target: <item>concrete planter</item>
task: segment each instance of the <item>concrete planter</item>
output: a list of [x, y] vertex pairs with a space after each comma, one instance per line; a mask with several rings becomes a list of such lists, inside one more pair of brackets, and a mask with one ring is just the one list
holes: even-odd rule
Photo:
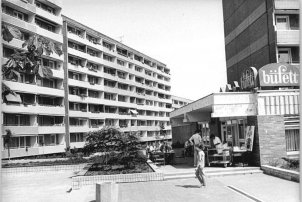
[[65, 165], [47, 166], [42, 166], [28, 167], [24, 167], [6, 168], [2, 168], [1, 171], [2, 174], [12, 174], [14, 175], [27, 173], [36, 172], [48, 172], [67, 171], [78, 171], [82, 170], [85, 166], [87, 164], [79, 164], [75, 165]]
[[[88, 185], [92, 185], [97, 183], [106, 182], [114, 182], [118, 183], [129, 182], [133, 182], [152, 181], [157, 181], [164, 180], [164, 174], [161, 172], [141, 173], [125, 174], [107, 175], [103, 175], [85, 176], [85, 174], [88, 170], [91, 165], [92, 164], [87, 164], [83, 170], [79, 172], [77, 176], [72, 177], [72, 189], [79, 189], [83, 186]], [[150, 165], [150, 161], [148, 161], [149, 166], [155, 171], [155, 169], [156, 169], [154, 165]]]
[[267, 165], [262, 165], [261, 168], [265, 174], [266, 174], [278, 177], [284, 179], [286, 179], [292, 181], [299, 182], [299, 172], [293, 171], [288, 170], [271, 166]]

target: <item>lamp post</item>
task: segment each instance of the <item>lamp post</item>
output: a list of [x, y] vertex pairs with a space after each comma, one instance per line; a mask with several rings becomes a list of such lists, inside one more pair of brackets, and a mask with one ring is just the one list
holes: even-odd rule
[[[301, 33], [302, 21], [302, 7], [301, 9], [302, 4], [300, 0], [299, 13], [299, 18], [300, 40], [300, 49], [299, 53], [300, 57], [300, 73], [299, 90], [299, 105], [300, 125], [299, 123], [300, 129], [300, 146], [299, 150], [300, 156], [300, 175], [300, 181], [299, 186], [300, 184], [300, 190], [302, 190], [302, 172], [302, 168], [301, 164], [302, 158], [301, 152], [302, 140], [301, 136], [302, 132], [302, 119], [301, 115], [302, 111], [302, 87], [301, 89], [302, 81], [301, 70], [302, 70], [301, 66], [302, 50], [301, 52], [302, 37]], [[300, 201], [302, 201], [302, 191], [300, 191]]]

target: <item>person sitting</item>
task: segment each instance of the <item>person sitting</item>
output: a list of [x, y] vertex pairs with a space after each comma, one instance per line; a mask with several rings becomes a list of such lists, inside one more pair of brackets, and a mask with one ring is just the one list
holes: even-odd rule
[[213, 134], [210, 135], [211, 142], [211, 146], [214, 148], [216, 148], [218, 154], [222, 153], [222, 143], [219, 137], [218, 137]]

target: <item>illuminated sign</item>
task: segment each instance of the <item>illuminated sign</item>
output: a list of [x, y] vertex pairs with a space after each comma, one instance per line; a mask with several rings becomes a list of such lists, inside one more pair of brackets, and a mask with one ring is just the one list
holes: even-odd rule
[[299, 75], [300, 77], [298, 65], [297, 67], [289, 64], [277, 63], [274, 63], [263, 66], [260, 70], [259, 68], [259, 76], [260, 86], [299, 86]]
[[249, 67], [249, 68], [245, 70], [242, 74], [241, 78], [240, 79], [240, 85], [242, 90], [249, 90], [254, 88], [258, 85], [256, 83], [257, 73], [257, 69], [254, 67]]

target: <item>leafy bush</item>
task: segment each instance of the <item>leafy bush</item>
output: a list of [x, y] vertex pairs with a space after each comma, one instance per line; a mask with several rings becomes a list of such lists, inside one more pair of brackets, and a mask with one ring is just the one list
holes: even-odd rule
[[97, 131], [89, 132], [86, 139], [86, 143], [82, 151], [87, 155], [99, 152], [101, 153], [103, 157], [102, 159], [103, 163], [112, 165], [117, 164], [121, 164], [126, 166], [124, 167], [132, 167], [132, 163], [138, 159], [142, 158], [138, 155], [140, 148], [141, 150], [141, 145], [136, 135], [129, 133], [123, 133], [118, 129], [114, 127], [105, 127], [102, 129]]
[[292, 170], [299, 170], [299, 159], [292, 159], [284, 157], [285, 158], [281, 158], [286, 161], [286, 164], [282, 165], [282, 168]]

